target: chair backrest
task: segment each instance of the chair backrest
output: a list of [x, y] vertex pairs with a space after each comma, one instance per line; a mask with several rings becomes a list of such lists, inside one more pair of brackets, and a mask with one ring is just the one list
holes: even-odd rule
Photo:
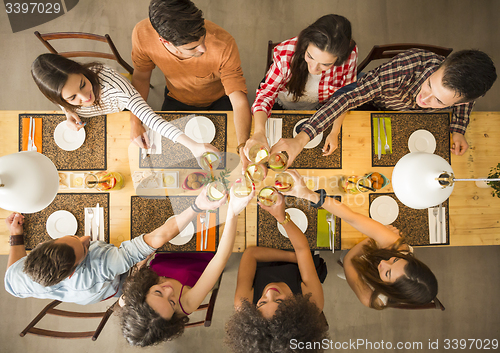
[[272, 64], [273, 60], [273, 53], [274, 47], [281, 43], [282, 42], [273, 42], [270, 40], [269, 42], [268, 40], [267, 58], [265, 75], [266, 74]]
[[[134, 69], [121, 57], [113, 42], [107, 33], [103, 36], [89, 33], [77, 32], [61, 32], [41, 34], [37, 31], [34, 31], [36, 36], [45, 46], [51, 53], [60, 55], [68, 58], [79, 57], [88, 57], [103, 58], [117, 61], [129, 74], [132, 74]], [[48, 41], [58, 39], [85, 39], [108, 43], [112, 53], [107, 53], [92, 51], [76, 51], [58, 52]]]
[[357, 70], [358, 73], [362, 71], [371, 61], [379, 59], [391, 58], [403, 52], [413, 48], [416, 48], [425, 50], [430, 51], [442, 56], [446, 57], [454, 50], [451, 48], [449, 48], [431, 45], [412, 43], [398, 43], [400, 44], [375, 45], [364, 60], [358, 65]]
[[[60, 338], [83, 338], [92, 337], [93, 342], [97, 339], [109, 318], [113, 313], [116, 305], [118, 305], [118, 300], [104, 312], [75, 312], [57, 309], [54, 308], [63, 302], [58, 300], [54, 300], [45, 307], [20, 334], [22, 338], [28, 333], [40, 336]], [[35, 325], [47, 314], [66, 317], [77, 318], [101, 318], [101, 320], [95, 331], [66, 332], [62, 331], [58, 331], [36, 328]]]
[[222, 277], [222, 273], [221, 275], [216, 283], [213, 288], [211, 294], [208, 304], [202, 304], [196, 309], [196, 313], [198, 311], [206, 310], [206, 314], [203, 320], [201, 320], [194, 322], [190, 322], [185, 326], [186, 328], [193, 327], [201, 326], [208, 327], [211, 325], [213, 313], [214, 312], [215, 304], [220, 286], [221, 281]]

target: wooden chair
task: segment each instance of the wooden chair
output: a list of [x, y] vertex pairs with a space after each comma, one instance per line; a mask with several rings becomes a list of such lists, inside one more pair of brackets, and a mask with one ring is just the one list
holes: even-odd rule
[[380, 59], [391, 58], [401, 53], [410, 49], [415, 48], [431, 51], [439, 55], [446, 57], [454, 50], [449, 48], [431, 45], [420, 44], [414, 43], [401, 43], [399, 44], [375, 45], [364, 60], [358, 65], [357, 70], [358, 73], [362, 71], [371, 61]]
[[[437, 297], [436, 297], [429, 303], [420, 305], [416, 305], [399, 303], [388, 303], [387, 306], [388, 308], [405, 309], [413, 310], [422, 309], [438, 309], [442, 311], [446, 310], [445, 309], [444, 305], [441, 303]], [[338, 260], [337, 262], [343, 269], [343, 265], [342, 261]]]
[[[97, 339], [109, 318], [113, 313], [115, 308], [118, 304], [117, 300], [106, 312], [73, 312], [54, 308], [63, 302], [58, 300], [54, 300], [43, 309], [20, 334], [22, 338], [28, 333], [40, 336], [60, 338], [83, 338], [92, 337], [93, 342]], [[77, 318], [102, 318], [96, 330], [94, 331], [68, 332], [48, 330], [34, 327], [46, 314], [66, 317]]]
[[[59, 32], [42, 34], [36, 31], [34, 33], [38, 39], [42, 42], [49, 51], [54, 54], [58, 54], [67, 58], [80, 57], [88, 57], [103, 58], [117, 61], [131, 76], [134, 70], [120, 55], [109, 35], [107, 33], [103, 36], [89, 33], [77, 32]], [[108, 44], [112, 53], [107, 53], [91, 51], [78, 51], [58, 52], [48, 41], [57, 39], [84, 39], [104, 42]]]
[[218, 280], [214, 286], [208, 303], [206, 304], [201, 304], [196, 310], [196, 312], [206, 310], [206, 314], [204, 319], [199, 321], [193, 322], [189, 322], [185, 327], [187, 328], [201, 326], [207, 327], [211, 326], [212, 318], [219, 289], [222, 277], [222, 273]]

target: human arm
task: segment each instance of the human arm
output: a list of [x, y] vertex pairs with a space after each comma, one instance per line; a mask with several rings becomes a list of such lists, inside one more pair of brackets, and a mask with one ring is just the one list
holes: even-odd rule
[[240, 155], [243, 154], [248, 161], [249, 151], [253, 145], [259, 144], [263, 145], [269, 150], [268, 142], [266, 136], [266, 128], [265, 128], [268, 118], [267, 114], [263, 111], [256, 111], [253, 116], [254, 122], [254, 132], [252, 136], [246, 141], [244, 148], [240, 151]]
[[152, 73], [152, 70], [148, 71], [140, 71], [136, 69], [133, 71], [132, 78], [132, 84], [135, 88], [140, 94], [146, 102], [149, 94], [150, 85], [150, 81]]
[[231, 190], [231, 195], [224, 230], [222, 235], [215, 255], [207, 266], [195, 285], [183, 297], [183, 306], [187, 312], [191, 312], [195, 311], [215, 284], [223, 271], [228, 260], [231, 255], [233, 249], [236, 233], [237, 220], [238, 218], [237, 212], [242, 211], [255, 194], [255, 188], [250, 195], [244, 198], [239, 198], [234, 195], [234, 186]]
[[71, 130], [78, 131], [86, 125], [86, 123], [82, 122], [79, 116], [76, 112], [69, 111], [63, 107], [61, 107], [66, 117], [66, 123], [67, 125]]
[[[6, 218], [6, 222], [9, 232], [11, 236], [22, 235], [24, 234], [23, 228], [24, 216], [18, 213], [13, 213]], [[25, 244], [19, 245], [11, 245], [9, 250], [9, 254], [7, 268], [8, 268], [20, 259], [26, 256]]]
[[[293, 246], [303, 284], [303, 292], [307, 293], [311, 293], [311, 300], [315, 303], [319, 310], [323, 310], [324, 300], [324, 295], [322, 286], [317, 273], [307, 239], [302, 231], [297, 226], [292, 220], [282, 225], [286, 232]], [[283, 223], [285, 219], [285, 204], [283, 195], [279, 194], [277, 203], [270, 207], [265, 206], [259, 203], [260, 206], [274, 216], [279, 223]]]
[[325, 141], [325, 143], [322, 149], [323, 155], [323, 156], [327, 156], [332, 154], [338, 147], [338, 136], [340, 132], [342, 124], [347, 113], [347, 112], [343, 114], [339, 117], [339, 118], [335, 120], [332, 126], [332, 129], [330, 133], [327, 137]]
[[290, 262], [297, 263], [295, 252], [287, 251], [272, 248], [252, 246], [246, 249], [241, 258], [238, 270], [236, 290], [235, 292], [234, 305], [237, 310], [240, 307], [244, 299], [252, 301], [253, 297], [253, 285], [258, 261], [259, 262], [270, 262], [274, 261], [281, 262]]
[[466, 129], [469, 123], [470, 117], [471, 112], [475, 103], [475, 101], [470, 102], [454, 106], [452, 110], [452, 114], [450, 126], [450, 131], [452, 135], [453, 144], [452, 142], [451, 152], [456, 155], [463, 155], [467, 150], [469, 146], [465, 138]]

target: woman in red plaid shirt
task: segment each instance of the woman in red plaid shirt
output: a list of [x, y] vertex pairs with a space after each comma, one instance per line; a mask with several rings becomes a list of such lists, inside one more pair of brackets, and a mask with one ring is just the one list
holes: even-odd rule
[[[257, 95], [252, 110], [255, 121], [255, 133], [246, 143], [245, 152], [257, 143], [268, 145], [265, 134], [265, 126], [274, 104], [279, 106], [275, 109], [298, 110], [316, 110], [324, 103], [340, 88], [356, 81], [356, 69], [358, 52], [357, 47], [351, 35], [351, 24], [344, 16], [330, 14], [322, 17], [301, 32], [298, 36], [285, 41], [274, 47], [273, 62], [264, 80], [257, 91]], [[340, 128], [328, 136], [327, 141], [332, 140], [336, 141]]]

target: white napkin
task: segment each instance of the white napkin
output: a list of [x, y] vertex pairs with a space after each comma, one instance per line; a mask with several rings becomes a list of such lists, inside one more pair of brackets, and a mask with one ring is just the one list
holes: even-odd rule
[[[444, 207], [442, 208], [441, 217], [441, 229], [440, 229], [439, 216], [439, 212], [435, 218], [433, 212], [434, 207], [430, 207], [432, 208], [428, 208], [429, 230], [430, 244], [439, 244], [446, 243], [446, 208]], [[436, 220], [437, 222], [437, 235], [436, 232]], [[438, 209], [438, 207], [435, 208]]]
[[279, 141], [282, 136], [282, 119], [278, 118], [269, 118], [267, 123], [266, 126], [266, 136], [268, 139], [269, 146], [271, 147]]
[[160, 133], [150, 129], [147, 129], [146, 132], [148, 136], [150, 145], [152, 147], [154, 143], [155, 148], [153, 150], [152, 148], [146, 149], [142, 149], [143, 158], [145, 158], [145, 155], [154, 154], [161, 154], [162, 152], [161, 134]]
[[90, 218], [88, 212], [90, 208], [86, 208], [84, 209], [85, 219], [84, 224], [85, 222], [85, 236], [90, 236], [90, 226], [92, 226], [92, 236], [91, 240], [93, 241], [96, 240], [105, 241], [104, 230], [104, 212], [102, 207], [100, 207], [99, 214], [100, 218], [100, 222], [99, 237], [98, 239], [95, 238], [97, 234], [96, 215], [96, 209], [97, 208], [93, 207], [94, 216], [92, 220], [92, 224], [90, 224]]

